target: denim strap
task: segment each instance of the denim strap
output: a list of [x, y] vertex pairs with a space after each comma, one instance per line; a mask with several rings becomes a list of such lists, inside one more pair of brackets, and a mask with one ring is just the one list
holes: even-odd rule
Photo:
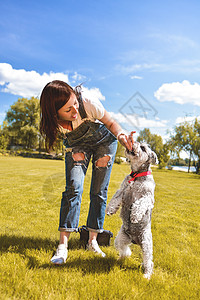
[[76, 86], [78, 87], [74, 87], [76, 88], [74, 89], [77, 97], [77, 99], [79, 103], [79, 111], [81, 118], [82, 119], [83, 119], [87, 118], [87, 114], [84, 107], [82, 96], [80, 89], [80, 86]]

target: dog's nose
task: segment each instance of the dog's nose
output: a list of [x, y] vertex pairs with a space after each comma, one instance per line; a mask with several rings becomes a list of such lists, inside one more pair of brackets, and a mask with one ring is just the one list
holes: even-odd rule
[[127, 150], [127, 153], [130, 154], [134, 155], [134, 152], [133, 147], [131, 150]]

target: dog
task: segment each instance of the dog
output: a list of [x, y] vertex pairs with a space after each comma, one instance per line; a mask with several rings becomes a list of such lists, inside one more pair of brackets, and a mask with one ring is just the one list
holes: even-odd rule
[[143, 259], [144, 277], [149, 280], [153, 272], [153, 247], [151, 227], [151, 215], [154, 204], [154, 195], [155, 183], [151, 171], [150, 164], [158, 164], [158, 159], [156, 153], [152, 151], [146, 143], [142, 143], [134, 142], [133, 146], [131, 151], [127, 150], [126, 149], [125, 154], [130, 163], [132, 171], [130, 175], [127, 175], [122, 183], [120, 188], [114, 195], [110, 201], [106, 209], [106, 214], [111, 215], [116, 213], [120, 206], [122, 206], [120, 215], [122, 219], [123, 224], [115, 240], [115, 246], [119, 253], [121, 258], [131, 256], [131, 251], [128, 245], [132, 243], [137, 244], [141, 247], [143, 255]]

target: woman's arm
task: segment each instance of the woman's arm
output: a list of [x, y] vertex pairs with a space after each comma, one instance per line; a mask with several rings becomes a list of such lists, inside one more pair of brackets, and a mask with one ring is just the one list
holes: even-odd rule
[[101, 122], [105, 124], [106, 128], [107, 126], [108, 130], [110, 130], [112, 134], [116, 136], [119, 142], [129, 150], [133, 149], [132, 148], [132, 144], [134, 143], [133, 137], [133, 133], [135, 133], [135, 131], [133, 131], [127, 136], [125, 132], [122, 129], [118, 123], [111, 117], [109, 113], [105, 110], [104, 115], [102, 119], [100, 119]]

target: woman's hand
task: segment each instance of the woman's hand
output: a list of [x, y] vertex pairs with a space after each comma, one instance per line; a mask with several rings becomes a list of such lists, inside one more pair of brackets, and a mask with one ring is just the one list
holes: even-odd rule
[[132, 131], [128, 136], [124, 133], [119, 133], [117, 136], [118, 141], [125, 147], [129, 150], [131, 150], [133, 146], [134, 141], [133, 134], [137, 131]]
[[118, 123], [114, 120], [112, 118], [110, 114], [105, 110], [104, 113], [104, 115], [102, 119], [100, 119], [101, 122], [105, 124], [105, 125], [117, 138], [120, 143], [129, 150], [131, 150], [134, 142], [133, 135], [136, 131], [133, 131], [128, 135], [122, 131], [122, 129]]

